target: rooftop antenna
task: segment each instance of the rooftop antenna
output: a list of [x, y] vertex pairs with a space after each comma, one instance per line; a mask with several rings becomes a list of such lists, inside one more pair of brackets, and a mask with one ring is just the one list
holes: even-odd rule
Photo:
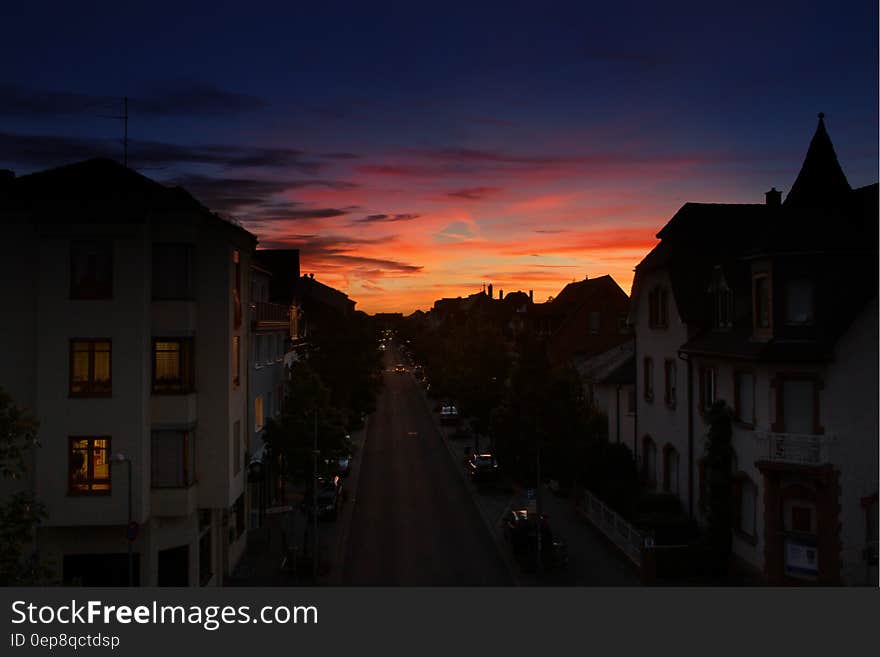
[[128, 119], [129, 115], [128, 110], [128, 98], [126, 95], [123, 99], [123, 115], [101, 115], [101, 118], [106, 118], [122, 120], [124, 124], [123, 150], [123, 164], [127, 167], [128, 130]]

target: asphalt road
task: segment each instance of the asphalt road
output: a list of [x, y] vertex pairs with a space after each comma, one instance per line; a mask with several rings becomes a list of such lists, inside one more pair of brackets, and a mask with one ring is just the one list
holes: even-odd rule
[[[405, 586], [496, 586], [512, 584], [509, 574], [446, 448], [442, 442], [418, 384], [411, 374], [385, 372], [385, 387], [378, 400], [377, 411], [371, 416], [363, 451], [359, 455], [363, 460], [353, 501], [354, 505], [345, 553], [342, 585]], [[391, 366], [393, 362], [390, 352], [385, 361]]]

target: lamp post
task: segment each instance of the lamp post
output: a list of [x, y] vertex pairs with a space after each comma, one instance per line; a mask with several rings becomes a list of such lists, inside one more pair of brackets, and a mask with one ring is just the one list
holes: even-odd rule
[[133, 586], [134, 577], [133, 554], [133, 548], [132, 544], [134, 539], [128, 532], [131, 532], [132, 524], [132, 459], [121, 453], [116, 453], [112, 459], [116, 462], [127, 462], [128, 488], [128, 520], [127, 531], [128, 553], [128, 587]]

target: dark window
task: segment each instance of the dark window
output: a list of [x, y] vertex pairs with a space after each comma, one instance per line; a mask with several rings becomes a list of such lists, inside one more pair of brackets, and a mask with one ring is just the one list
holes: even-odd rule
[[754, 328], [771, 328], [771, 302], [770, 281], [767, 275], [756, 276], [753, 280], [754, 320]]
[[734, 518], [734, 529], [750, 538], [755, 538], [756, 532], [757, 488], [748, 476], [741, 474], [734, 478], [733, 484]]
[[622, 333], [626, 333], [628, 331], [627, 322], [627, 317], [626, 313], [619, 313], [617, 319], [617, 324], [618, 332]]
[[670, 445], [664, 449], [663, 491], [678, 495], [678, 486], [679, 476], [679, 455], [676, 449]]
[[195, 442], [193, 433], [189, 431], [162, 430], [152, 432], [151, 441], [152, 450], [151, 455], [151, 485], [155, 488], [174, 488], [187, 487], [195, 483]]
[[819, 434], [823, 432], [820, 417], [819, 392], [821, 385], [817, 378], [807, 375], [779, 376], [775, 383], [776, 391], [776, 421], [773, 428], [776, 431], [798, 434]]
[[732, 326], [733, 320], [733, 295], [732, 291], [726, 288], [721, 288], [715, 293], [716, 311], [716, 326], [719, 328], [728, 328]]
[[70, 299], [108, 299], [113, 297], [113, 246], [111, 241], [76, 241], [71, 243], [71, 276]]
[[664, 397], [666, 405], [675, 408], [677, 395], [676, 368], [676, 361], [669, 359], [667, 359], [664, 364], [665, 393]]
[[589, 332], [594, 335], [599, 333], [600, 325], [600, 313], [597, 311], [591, 311], [588, 316], [589, 328]]
[[636, 413], [636, 393], [634, 387], [627, 390], [627, 413]]
[[668, 314], [667, 291], [665, 287], [655, 287], [649, 294], [649, 326], [652, 328], [666, 328], [668, 325]]
[[644, 436], [643, 441], [642, 466], [642, 476], [646, 487], [653, 490], [656, 486], [656, 446], [654, 442], [649, 436]]
[[70, 363], [69, 392], [71, 396], [106, 396], [112, 393], [111, 344], [110, 339], [72, 339], [70, 343]]
[[189, 244], [165, 243], [155, 243], [152, 248], [152, 299], [182, 300], [195, 298], [193, 245]]
[[200, 586], [206, 585], [213, 575], [212, 562], [212, 551], [211, 530], [209, 526], [201, 536], [199, 542], [199, 570]]
[[232, 351], [233, 385], [237, 388], [240, 384], [240, 337], [236, 335], [237, 336], [233, 336]]
[[801, 279], [790, 281], [786, 287], [786, 323], [790, 325], [811, 325], [814, 319], [813, 302], [813, 287], [809, 280]]
[[713, 367], [704, 367], [700, 369], [700, 407], [704, 410], [709, 410], [715, 402], [717, 398], [717, 370]]
[[646, 357], [643, 362], [643, 376], [644, 398], [647, 401], [652, 401], [654, 396], [653, 385], [653, 362], [650, 357]]
[[236, 538], [240, 538], [245, 531], [246, 527], [245, 522], [245, 515], [244, 494], [239, 496], [234, 505], [234, 509], [236, 521]]
[[809, 533], [813, 532], [813, 511], [812, 507], [806, 506], [801, 506], [791, 505], [791, 523], [790, 527], [791, 531]]
[[237, 475], [241, 470], [241, 425], [240, 421], [235, 421], [233, 427], [233, 456], [234, 474]]
[[194, 351], [192, 338], [156, 338], [153, 342], [153, 377], [152, 388], [154, 393], [183, 393], [192, 392], [194, 387]]
[[751, 372], [736, 372], [734, 376], [734, 384], [735, 388], [734, 397], [734, 407], [736, 419], [743, 423], [750, 425], [755, 425], [755, 375]]
[[110, 437], [69, 437], [68, 489], [70, 494], [109, 494], [111, 487], [110, 464]]

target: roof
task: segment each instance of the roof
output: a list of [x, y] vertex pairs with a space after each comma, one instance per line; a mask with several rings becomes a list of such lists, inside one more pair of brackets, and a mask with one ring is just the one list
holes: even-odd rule
[[801, 169], [783, 205], [816, 207], [836, 204], [851, 188], [837, 158], [834, 148], [825, 126], [823, 113], [819, 113], [817, 127], [810, 144]]
[[599, 379], [600, 383], [623, 385], [630, 384], [635, 384], [636, 380], [636, 360], [635, 353], [632, 354], [604, 376]]
[[[8, 210], [21, 212], [29, 216], [48, 221], [70, 220], [69, 207], [88, 208], [89, 222], [143, 221], [149, 212], [197, 213], [212, 220], [221, 221], [256, 240], [254, 235], [240, 226], [211, 211], [183, 188], [159, 183], [113, 160], [106, 158], [95, 158], [15, 178], [0, 187], [0, 201]], [[69, 211], [60, 216], [57, 210], [61, 204]]]

